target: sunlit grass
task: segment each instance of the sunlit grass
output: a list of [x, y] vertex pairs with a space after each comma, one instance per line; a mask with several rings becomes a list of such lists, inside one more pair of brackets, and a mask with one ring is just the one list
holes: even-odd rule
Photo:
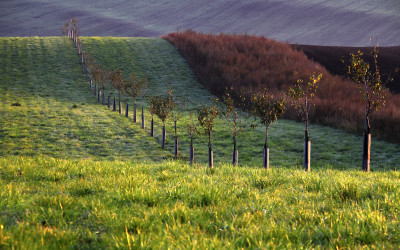
[[338, 247], [371, 245], [393, 247], [400, 242], [399, 228], [400, 190], [398, 172], [363, 173], [359, 171], [317, 170], [310, 174], [301, 170], [279, 169], [266, 170], [242, 167], [233, 168], [229, 165], [221, 165], [211, 172], [202, 167], [193, 167], [179, 162], [167, 161], [156, 163], [139, 163], [112, 161], [65, 160], [43, 157], [4, 157], [0, 160], [1, 178], [0, 204], [1, 210], [0, 223], [3, 227], [1, 246], [6, 247], [23, 247], [29, 245], [38, 248], [77, 246], [82, 247], [139, 247], [199, 247], [294, 247], [309, 246]]

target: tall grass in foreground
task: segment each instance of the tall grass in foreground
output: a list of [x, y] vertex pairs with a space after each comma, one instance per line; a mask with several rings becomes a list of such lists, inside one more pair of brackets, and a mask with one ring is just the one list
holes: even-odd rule
[[400, 243], [399, 219], [400, 203], [400, 175], [398, 171], [371, 173], [366, 174], [359, 171], [342, 171], [323, 169], [308, 174], [301, 170], [281, 169], [269, 170], [219, 165], [212, 171], [203, 166], [190, 166], [180, 162], [140, 163], [115, 161], [65, 160], [43, 157], [2, 157], [0, 163], [0, 248], [29, 248], [33, 249], [76, 248], [206, 248], [264, 248], [268, 247], [301, 248], [325, 247], [329, 248], [358, 247], [396, 248]]
[[[323, 73], [323, 78], [316, 94], [316, 105], [311, 116], [312, 121], [356, 132], [362, 131], [364, 110], [361, 97], [353, 83], [338, 76], [331, 75], [323, 66], [308, 59], [304, 53], [293, 48], [288, 44], [282, 43], [262, 37], [243, 35], [211, 35], [198, 33], [191, 31], [183, 31], [169, 34], [163, 37], [174, 45], [187, 60], [196, 75], [204, 86], [215, 95], [222, 96], [227, 87], [234, 89], [233, 97], [239, 100], [240, 92], [242, 88], [260, 91], [266, 88], [275, 94], [286, 90], [299, 79], [307, 79], [309, 75]], [[371, 121], [373, 129], [372, 133], [392, 142], [400, 143], [400, 95], [388, 94], [386, 106], [378, 113], [373, 115]], [[287, 117], [294, 118], [294, 112], [288, 112]], [[343, 68], [347, 67], [343, 63]]]

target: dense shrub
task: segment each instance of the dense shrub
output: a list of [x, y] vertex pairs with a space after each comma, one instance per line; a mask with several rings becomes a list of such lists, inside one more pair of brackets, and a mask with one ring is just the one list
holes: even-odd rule
[[[305, 54], [286, 43], [282, 43], [262, 37], [243, 35], [214, 35], [197, 33], [192, 31], [183, 31], [169, 34], [163, 37], [174, 45], [182, 55], [186, 59], [201, 83], [214, 94], [221, 97], [227, 88], [233, 90], [232, 96], [239, 104], [241, 101], [240, 96], [244, 88], [248, 94], [265, 89], [276, 95], [287, 91], [289, 87], [299, 79], [306, 79], [314, 73], [323, 73], [323, 78], [316, 93], [315, 107], [311, 113], [311, 121], [358, 132], [362, 132], [364, 110], [360, 94], [353, 83], [349, 80], [339, 76], [333, 76], [321, 65], [307, 58]], [[400, 95], [389, 94], [386, 105], [382, 110], [372, 116], [372, 133], [393, 142], [400, 143]], [[285, 118], [296, 119], [294, 110], [289, 107]]]

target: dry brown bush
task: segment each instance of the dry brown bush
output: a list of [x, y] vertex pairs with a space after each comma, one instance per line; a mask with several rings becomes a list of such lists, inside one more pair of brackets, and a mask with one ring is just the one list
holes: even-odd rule
[[[323, 66], [307, 58], [305, 54], [288, 44], [261, 37], [245, 35], [216, 35], [197, 33], [193, 31], [183, 31], [169, 34], [163, 37], [176, 47], [192, 68], [201, 83], [214, 94], [221, 97], [227, 88], [232, 89], [232, 96], [240, 105], [243, 88], [248, 94], [252, 92], [267, 89], [275, 95], [286, 92], [289, 87], [299, 79], [306, 79], [314, 73], [322, 73], [323, 77], [317, 92], [314, 108], [311, 115], [311, 120], [318, 123], [361, 133], [363, 125], [363, 117], [364, 107], [360, 94], [354, 84], [348, 79], [330, 74]], [[385, 107], [372, 115], [372, 133], [392, 142], [400, 143], [400, 95], [388, 94]], [[289, 108], [286, 118], [297, 119], [293, 109]]]

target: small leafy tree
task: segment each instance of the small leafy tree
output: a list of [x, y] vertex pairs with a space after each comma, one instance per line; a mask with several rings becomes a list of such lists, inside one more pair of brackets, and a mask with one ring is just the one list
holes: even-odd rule
[[385, 105], [385, 100], [387, 93], [387, 91], [382, 82], [379, 69], [377, 64], [378, 50], [376, 45], [371, 52], [374, 59], [374, 69], [371, 69], [370, 64], [363, 59], [363, 54], [360, 50], [356, 54], [350, 53], [350, 65], [348, 65], [347, 72], [350, 77], [357, 86], [362, 96], [364, 103], [365, 112], [364, 119], [364, 125], [362, 157], [362, 170], [369, 172], [370, 170], [370, 156], [371, 134], [370, 115]]
[[235, 104], [233, 99], [230, 93], [226, 92], [225, 96], [222, 99], [223, 103], [225, 104], [225, 108], [222, 112], [225, 117], [229, 123], [230, 127], [230, 129], [233, 141], [233, 154], [232, 165], [237, 166], [238, 164], [238, 158], [237, 141], [236, 137], [243, 131], [244, 127], [244, 121], [240, 116], [236, 107], [235, 109]]
[[[93, 64], [91, 69], [92, 79], [94, 80], [95, 84], [95, 89], [94, 94], [98, 96], [97, 97], [98, 102], [100, 102], [100, 97], [102, 92], [104, 95], [104, 86], [105, 82], [103, 82], [103, 74], [104, 70], [99, 66], [95, 64]], [[103, 91], [102, 89], [103, 86]]]
[[95, 64], [92, 64], [91, 67], [91, 75], [94, 82], [94, 94], [95, 96], [98, 95], [98, 89], [100, 89], [99, 82], [100, 84], [101, 74], [101, 70], [99, 66]]
[[269, 144], [268, 142], [269, 128], [272, 123], [278, 120], [278, 119], [286, 110], [286, 101], [284, 97], [276, 98], [265, 90], [263, 92], [259, 92], [255, 93], [252, 97], [252, 113], [256, 119], [257, 117], [259, 123], [265, 126], [266, 130], [265, 142], [264, 146], [263, 155], [263, 167], [269, 170]]
[[[175, 159], [178, 159], [179, 157], [179, 141], [177, 131], [177, 123], [178, 121], [182, 116], [185, 105], [185, 101], [181, 100], [182, 101], [175, 100], [175, 104], [176, 104], [172, 114], [174, 123], [175, 141], [174, 145], [175, 151]], [[177, 97], [173, 98], [176, 99], [176, 98]]]
[[144, 109], [145, 99], [147, 91], [148, 84], [147, 75], [147, 73], [144, 80], [144, 82], [141, 89], [142, 103], [141, 117], [142, 119], [141, 128], [144, 129], [145, 129], [145, 120]]
[[149, 111], [151, 115], [151, 121], [150, 136], [153, 137], [154, 137], [154, 114], [158, 111], [155, 109], [159, 108], [157, 106], [157, 97], [153, 96], [151, 96], [150, 99], [149, 107]]
[[220, 112], [217, 106], [218, 102], [218, 98], [215, 98], [212, 104], [208, 105], [202, 104], [202, 106], [201, 107], [197, 109], [197, 113], [199, 125], [204, 129], [204, 134], [208, 136], [209, 160], [209, 168], [212, 169], [213, 167], [213, 161], [212, 140], [212, 133], [216, 117], [218, 116]]
[[79, 46], [78, 45], [78, 39], [79, 33], [78, 24], [78, 20], [77, 18], [73, 18], [70, 20], [70, 24], [69, 26], [71, 30], [71, 37], [74, 43], [75, 47]]
[[160, 96], [155, 98], [151, 98], [150, 103], [151, 101], [151, 104], [154, 108], [154, 112], [157, 116], [163, 123], [162, 138], [162, 149], [166, 148], [165, 147], [166, 141], [166, 134], [165, 123], [167, 119], [171, 114], [171, 113], [175, 106], [175, 102], [172, 93], [173, 92], [169, 90], [165, 96]]
[[[125, 81], [123, 77], [122, 71], [119, 69], [115, 69], [117, 70], [112, 71], [111, 76], [111, 81], [112, 85], [118, 92], [119, 111], [120, 115], [122, 113], [122, 109], [121, 94], [123, 90], [124, 82]], [[114, 102], [113, 111], [116, 111], [115, 99], [115, 95], [114, 97]]]
[[108, 88], [111, 75], [111, 72], [105, 69], [100, 68], [99, 72], [100, 76], [100, 78], [99, 78], [102, 96], [102, 105], [105, 105], [105, 96], [106, 88]]
[[315, 73], [310, 76], [308, 81], [304, 81], [303, 79], [298, 79], [295, 85], [289, 88], [289, 96], [293, 98], [294, 102], [293, 103], [294, 108], [297, 110], [301, 118], [305, 123], [305, 137], [304, 148], [303, 167], [306, 171], [310, 171], [310, 166], [311, 144], [309, 138], [309, 118], [311, 109], [314, 105], [314, 99], [318, 86], [318, 84], [322, 78], [322, 74], [315, 75]]
[[91, 63], [89, 59], [88, 54], [87, 52], [82, 52], [81, 54], [81, 58], [82, 70], [86, 77], [86, 81], [88, 82], [89, 81], [88, 68], [89, 64]]
[[[136, 116], [136, 99], [139, 94], [144, 83], [144, 80], [139, 78], [133, 73], [133, 75], [132, 73], [128, 82], [127, 80], [125, 86], [124, 84], [124, 89], [127, 94], [127, 95], [131, 96], [134, 100], [133, 118], [133, 122], [137, 123], [135, 122], [137, 121]], [[127, 110], [128, 108], [128, 104], [127, 105]], [[128, 99], [127, 102], [128, 103]]]
[[68, 20], [61, 29], [63, 37], [64, 36], [68, 36], [69, 38], [70, 34], [70, 23]]

